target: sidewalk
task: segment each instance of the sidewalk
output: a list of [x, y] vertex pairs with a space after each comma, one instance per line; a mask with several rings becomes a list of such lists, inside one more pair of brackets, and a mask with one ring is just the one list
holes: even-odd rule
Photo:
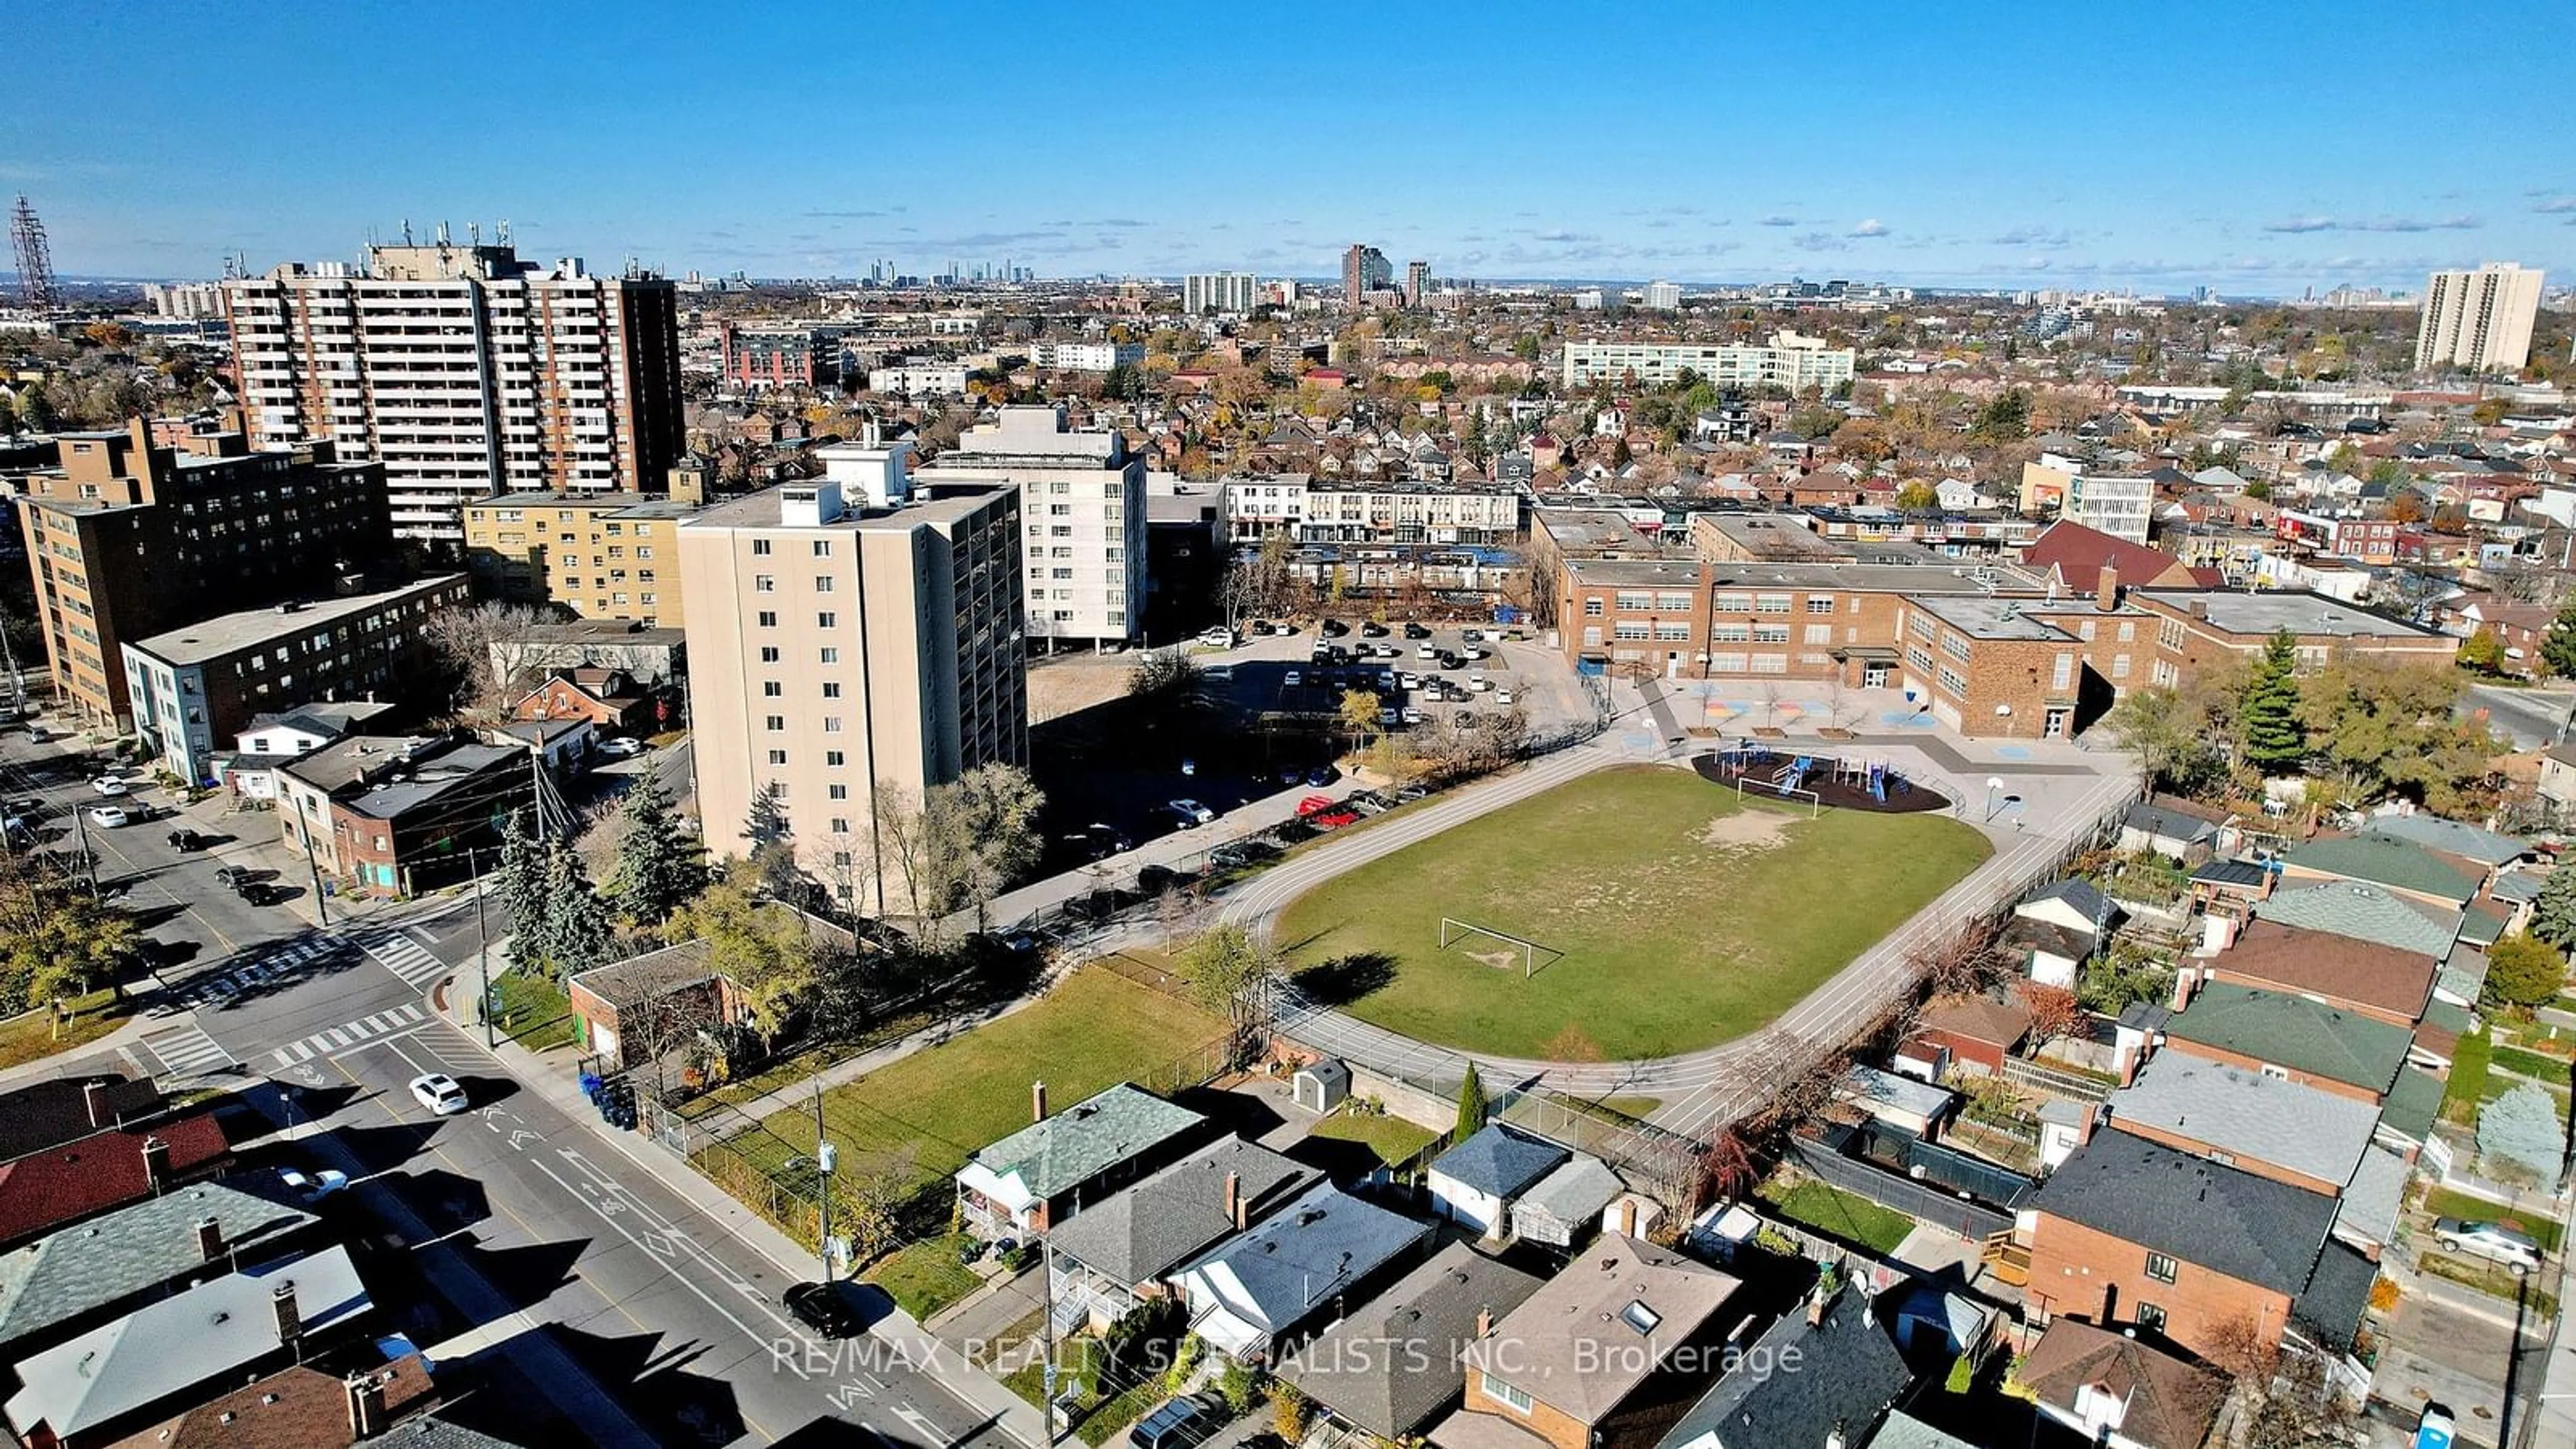
[[1069, 968], [1060, 964], [1025, 994], [979, 1011], [946, 1018], [905, 1036], [842, 1061], [781, 1088], [741, 1103], [734, 1109], [745, 1124], [756, 1123], [782, 1110], [809, 1110], [815, 1093], [853, 1081], [910, 1055], [1016, 1013], [1042, 1000]]
[[[707, 1224], [723, 1230], [764, 1257], [792, 1282], [813, 1281], [825, 1273], [819, 1257], [730, 1197], [672, 1153], [637, 1134], [609, 1127], [581, 1092], [568, 1060], [550, 1063], [505, 1038], [490, 1051], [497, 1064], [529, 1092], [550, 1102], [661, 1183]], [[976, 1413], [990, 1417], [1015, 1438], [1034, 1449], [1046, 1449], [1047, 1435], [1039, 1412], [982, 1371], [960, 1362], [903, 1310], [890, 1306], [869, 1332], [905, 1361], [921, 1367]], [[483, 1025], [473, 1018], [473, 993], [454, 989], [454, 981], [476, 971], [480, 963], [471, 958], [429, 994], [432, 1007], [479, 1046], [484, 1040]]]

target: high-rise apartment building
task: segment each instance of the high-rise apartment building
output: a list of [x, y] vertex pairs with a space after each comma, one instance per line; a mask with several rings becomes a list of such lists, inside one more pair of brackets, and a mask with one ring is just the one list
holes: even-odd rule
[[1101, 643], [1130, 640], [1140, 626], [1146, 587], [1145, 460], [1127, 452], [1123, 434], [1114, 428], [1071, 431], [1059, 404], [1001, 407], [994, 422], [967, 429], [956, 446], [918, 472], [925, 484], [1011, 485], [1020, 490], [1027, 628], [1030, 640]]
[[474, 499], [514, 491], [616, 492], [659, 487], [682, 444], [675, 292], [669, 281], [643, 273], [602, 278], [571, 257], [546, 268], [519, 261], [511, 246], [456, 246], [438, 244], [372, 247], [363, 271], [337, 263], [281, 265], [263, 277], [227, 280], [223, 287], [234, 343], [245, 427], [254, 445], [296, 445], [324, 437], [336, 440], [342, 456], [382, 460], [397, 535], [461, 543], [461, 506]]
[[1071, 371], [1106, 374], [1121, 366], [1139, 366], [1147, 354], [1143, 344], [1102, 341], [1039, 341], [1031, 347], [1031, 364], [1040, 370]]
[[393, 550], [381, 464], [338, 462], [328, 440], [289, 451], [250, 452], [239, 433], [189, 436], [184, 451], [154, 443], [149, 421], [137, 418], [125, 432], [70, 434], [57, 438], [58, 462], [27, 474], [20, 497], [37, 612], [56, 693], [86, 720], [124, 730], [132, 715], [122, 644], [191, 623], [213, 614], [325, 590], [389, 559]]
[[507, 602], [559, 606], [588, 619], [622, 620], [666, 627], [680, 627], [682, 615], [676, 529], [696, 505], [664, 496], [627, 493], [586, 495], [526, 492], [470, 503], [463, 510], [466, 566], [482, 595]]
[[1643, 305], [1647, 310], [1676, 311], [1681, 307], [1682, 289], [1678, 284], [1662, 280], [1649, 282], [1644, 291]]
[[1430, 269], [1427, 261], [1415, 260], [1407, 264], [1404, 301], [1407, 308], [1419, 309], [1426, 306], [1430, 279]]
[[725, 382], [742, 387], [796, 386], [808, 388], [839, 384], [842, 380], [840, 362], [840, 333], [833, 329], [802, 325], [744, 325], [727, 319], [719, 324], [720, 373]]
[[2478, 371], [2517, 369], [2526, 366], [2545, 273], [2513, 263], [2490, 263], [2473, 270], [2448, 270], [2431, 273], [2421, 314], [2415, 364], [2419, 370], [2453, 366]]
[[1183, 309], [1186, 316], [1197, 317], [1212, 312], [1223, 315], [1245, 315], [1253, 311], [1258, 304], [1259, 283], [1252, 273], [1186, 274], [1183, 285]]
[[904, 468], [909, 445], [825, 449], [827, 477], [767, 490], [713, 506], [679, 528], [697, 794], [706, 842], [717, 857], [747, 855], [758, 831], [789, 842], [803, 867], [860, 910], [905, 909], [904, 879], [897, 854], [883, 838], [878, 793], [888, 788], [916, 806], [924, 791], [985, 763], [1027, 763], [1026, 652], [1020, 633], [1019, 494], [1006, 486], [915, 489]]
[[1391, 289], [1393, 275], [1391, 263], [1377, 247], [1354, 243], [1346, 250], [1343, 261], [1343, 289], [1345, 305], [1355, 309], [1367, 304], [1369, 293]]

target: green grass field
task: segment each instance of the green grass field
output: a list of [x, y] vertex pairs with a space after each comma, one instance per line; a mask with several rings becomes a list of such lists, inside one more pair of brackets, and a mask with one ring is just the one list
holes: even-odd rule
[[1311, 1137], [1362, 1144], [1375, 1154], [1381, 1163], [1390, 1166], [1406, 1162], [1431, 1143], [1438, 1134], [1405, 1119], [1382, 1113], [1358, 1113], [1345, 1109], [1318, 1121], [1309, 1133]]
[[[1431, 1043], [1519, 1057], [1619, 1060], [1670, 1055], [1735, 1039], [1767, 1024], [1986, 858], [1991, 846], [1977, 831], [1945, 816], [1827, 811], [1820, 819], [1747, 800], [1677, 768], [1638, 766], [1601, 771], [1417, 843], [1301, 896], [1282, 913], [1275, 937], [1297, 967], [1319, 967], [1317, 991], [1367, 1020]], [[1518, 951], [1485, 937], [1441, 951], [1438, 924], [1445, 915], [1522, 936], [1565, 954], [1525, 981]]]
[[[907, 1154], [913, 1171], [925, 1180], [952, 1174], [968, 1153], [1029, 1123], [1032, 1081], [1045, 1081], [1053, 1108], [1067, 1107], [1120, 1081], [1145, 1079], [1225, 1030], [1224, 1022], [1180, 1000], [1101, 970], [1080, 970], [1035, 1005], [927, 1048], [823, 1094], [826, 1129], [845, 1155], [844, 1171], [866, 1171]], [[807, 1145], [815, 1137], [811, 1110], [799, 1108], [775, 1114], [764, 1123], [781, 1141]]]
[[48, 1010], [31, 1011], [0, 1021], [0, 1066], [17, 1066], [79, 1047], [116, 1029], [130, 1017], [130, 1006], [112, 987], [69, 1001], [67, 1018], [58, 1030]]

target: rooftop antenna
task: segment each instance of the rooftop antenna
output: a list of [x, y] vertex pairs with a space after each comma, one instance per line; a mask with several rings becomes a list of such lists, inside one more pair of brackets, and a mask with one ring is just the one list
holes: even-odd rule
[[468, 221], [469, 246], [480, 247], [480, 222]]
[[496, 221], [495, 231], [496, 243], [507, 246], [511, 241], [511, 223], [505, 218]]
[[403, 243], [406, 248], [415, 245], [412, 225], [407, 217], [402, 224]]
[[436, 244], [444, 249], [452, 245], [449, 223], [443, 220], [438, 225], [436, 231]]

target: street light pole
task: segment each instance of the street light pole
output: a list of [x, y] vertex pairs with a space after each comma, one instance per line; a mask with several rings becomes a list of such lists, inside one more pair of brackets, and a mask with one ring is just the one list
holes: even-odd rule
[[482, 992], [480, 1011], [486, 1029], [487, 1049], [497, 1049], [497, 1040], [489, 956], [490, 946], [487, 932], [479, 873], [478, 852], [469, 847], [468, 856], [478, 940], [478, 965]]
[[818, 1143], [816, 1157], [819, 1198], [819, 1254], [822, 1270], [822, 1281], [827, 1284], [833, 1281], [830, 1225], [831, 1221], [832, 1176], [836, 1160], [836, 1149], [825, 1134], [822, 1089], [818, 1081], [814, 1097], [815, 1125]]

